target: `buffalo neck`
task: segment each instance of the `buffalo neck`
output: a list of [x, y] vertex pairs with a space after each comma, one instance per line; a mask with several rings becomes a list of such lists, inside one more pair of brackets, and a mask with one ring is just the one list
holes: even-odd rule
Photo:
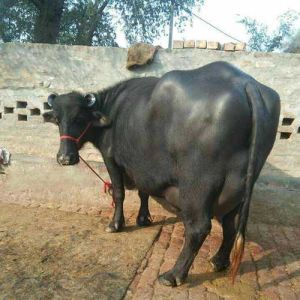
[[101, 91], [97, 92], [96, 97], [97, 95], [97, 105], [96, 109], [100, 111], [110, 117], [115, 114], [120, 103], [119, 99], [120, 94], [125, 91], [127, 80], [119, 83], [111, 87], [105, 89]]
[[[105, 89], [96, 93], [97, 100], [95, 109], [101, 112], [112, 120], [112, 124], [116, 116], [121, 103], [121, 99], [120, 94], [123, 93], [126, 87], [126, 80], [113, 86]], [[108, 152], [111, 145], [111, 136], [113, 124], [111, 127], [98, 129], [94, 129], [91, 136], [90, 135], [90, 140], [97, 149], [101, 152], [102, 156], [109, 156]]]

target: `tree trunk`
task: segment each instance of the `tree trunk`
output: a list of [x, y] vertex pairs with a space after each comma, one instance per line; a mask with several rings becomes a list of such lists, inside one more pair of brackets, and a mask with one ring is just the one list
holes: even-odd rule
[[[98, 0], [97, 2], [96, 0], [93, 8], [93, 12], [89, 15], [87, 14], [87, 10], [84, 18], [86, 19], [82, 21], [82, 22], [77, 35], [75, 44], [80, 45], [92, 45], [94, 35], [97, 28], [97, 25], [101, 22], [101, 18], [104, 10], [107, 7], [109, 0], [105, 0], [105, 1]], [[103, 3], [100, 5], [101, 1]]]
[[65, 0], [30, 0], [38, 9], [38, 14], [37, 19], [35, 24], [34, 35], [34, 42], [39, 43], [47, 43], [52, 44], [56, 43], [59, 34], [60, 24], [62, 14]]

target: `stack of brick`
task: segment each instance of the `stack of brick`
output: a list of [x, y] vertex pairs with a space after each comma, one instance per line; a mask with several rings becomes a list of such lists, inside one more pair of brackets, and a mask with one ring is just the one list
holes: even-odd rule
[[246, 49], [246, 43], [231, 43], [233, 42], [223, 44], [223, 45], [218, 42], [213, 41], [199, 40], [174, 40], [173, 43], [173, 48], [175, 49], [196, 48], [200, 49], [217, 50], [230, 51], [228, 52], [239, 51], [245, 51]]

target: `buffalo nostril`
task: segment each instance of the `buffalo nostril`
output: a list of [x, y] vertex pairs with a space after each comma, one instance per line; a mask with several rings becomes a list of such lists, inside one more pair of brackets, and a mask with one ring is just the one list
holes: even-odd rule
[[57, 155], [57, 160], [59, 164], [64, 165], [68, 165], [70, 162], [70, 157], [68, 156], [64, 156], [62, 153], [61, 155]]
[[57, 161], [58, 163], [62, 163], [63, 159], [64, 161], [64, 156], [61, 154], [60, 156], [58, 153], [57, 157]]
[[66, 155], [66, 157], [65, 155], [61, 161], [62, 164], [65, 165], [69, 165], [71, 160], [70, 156]]
[[57, 157], [57, 162], [61, 165], [72, 165], [78, 163], [79, 160], [78, 155], [72, 153], [68, 155], [58, 154]]
[[61, 162], [65, 165], [68, 165], [70, 162], [70, 158], [63, 158], [65, 159]]

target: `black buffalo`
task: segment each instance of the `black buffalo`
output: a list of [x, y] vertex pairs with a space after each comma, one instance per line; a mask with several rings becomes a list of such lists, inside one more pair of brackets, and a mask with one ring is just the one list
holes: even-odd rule
[[275, 140], [280, 111], [280, 101], [277, 93], [226, 62], [216, 62], [194, 70], [169, 72], [160, 78], [150, 77], [130, 79], [105, 90], [92, 94], [83, 95], [77, 92], [61, 95], [50, 95], [48, 100], [54, 110], [43, 115], [45, 120], [56, 123], [59, 127], [61, 141], [57, 159], [60, 164], [71, 165], [78, 163], [79, 159], [78, 150], [88, 141], [98, 148], [102, 155], [112, 181], [114, 198], [116, 203], [113, 219], [109, 226], [109, 231], [120, 231], [124, 223], [123, 209], [124, 187], [137, 188], [142, 202], [137, 220], [140, 225], [149, 225], [148, 197], [152, 196], [181, 217], [185, 227], [185, 242], [179, 258], [172, 269], [159, 277], [161, 283], [174, 286], [179, 285], [183, 282], [198, 251], [211, 229], [211, 220], [214, 216], [221, 221], [223, 229], [223, 243], [211, 262], [217, 272], [230, 266], [230, 254], [233, 247], [231, 267], [233, 278], [236, 274], [243, 254], [246, 227], [252, 190]]

